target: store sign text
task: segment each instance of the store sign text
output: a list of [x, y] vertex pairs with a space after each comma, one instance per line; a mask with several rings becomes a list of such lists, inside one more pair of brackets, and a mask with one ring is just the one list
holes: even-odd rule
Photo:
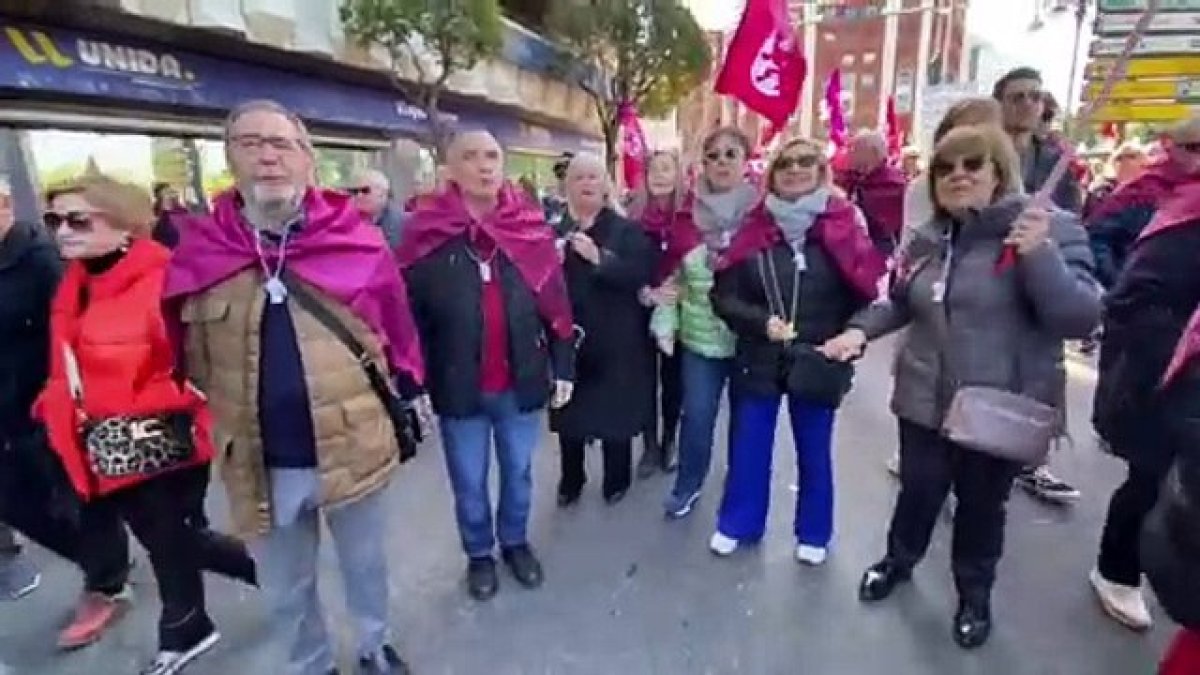
[[171, 54], [100, 41], [78, 38], [75, 42], [76, 50], [74, 59], [64, 53], [60, 46], [45, 33], [39, 30], [24, 30], [8, 25], [3, 31], [16, 52], [30, 65], [50, 65], [64, 70], [80, 63], [89, 67], [136, 75], [146, 75], [184, 82], [191, 82], [194, 78], [193, 72], [183, 68], [179, 59]]

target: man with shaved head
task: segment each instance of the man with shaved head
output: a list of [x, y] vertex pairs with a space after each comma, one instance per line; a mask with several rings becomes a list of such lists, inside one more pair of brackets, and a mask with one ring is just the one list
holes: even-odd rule
[[[541, 585], [544, 571], [528, 542], [527, 528], [532, 492], [532, 457], [542, 433], [541, 410], [548, 405], [559, 409], [568, 403], [573, 391], [575, 339], [572, 313], [554, 236], [540, 209], [504, 180], [502, 149], [490, 132], [474, 130], [459, 133], [448, 148], [447, 188], [411, 214], [397, 257], [406, 278], [429, 369], [427, 384], [440, 427], [463, 549], [468, 559], [467, 583], [471, 596], [481, 601], [492, 598], [499, 588], [494, 555], [497, 546], [518, 583], [530, 589]], [[495, 515], [489, 491], [489, 468], [493, 437], [500, 471], [500, 501]]]
[[890, 255], [896, 247], [903, 229], [904, 199], [907, 181], [902, 171], [889, 163], [887, 140], [880, 131], [869, 130], [860, 132], [851, 140], [850, 149], [851, 168], [839, 178], [840, 186], [865, 217], [870, 235], [877, 248], [886, 255]]
[[353, 179], [347, 190], [351, 195], [358, 210], [381, 230], [390, 247], [394, 249], [400, 244], [403, 226], [403, 213], [392, 201], [390, 182], [382, 172], [372, 169], [360, 169], [354, 173]]

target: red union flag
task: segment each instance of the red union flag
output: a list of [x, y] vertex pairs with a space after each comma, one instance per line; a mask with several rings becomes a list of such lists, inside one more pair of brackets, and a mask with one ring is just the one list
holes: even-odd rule
[[782, 128], [798, 105], [806, 74], [806, 64], [799, 44], [789, 24], [785, 0], [748, 0], [740, 23], [728, 48], [724, 63], [715, 83], [716, 92], [734, 97], [772, 122], [774, 126]]

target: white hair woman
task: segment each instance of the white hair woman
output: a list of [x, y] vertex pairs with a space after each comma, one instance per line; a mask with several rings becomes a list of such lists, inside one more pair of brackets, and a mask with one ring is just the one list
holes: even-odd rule
[[562, 453], [562, 474], [558, 490], [559, 506], [567, 507], [579, 499], [585, 482], [584, 455], [588, 440], [599, 439], [604, 457], [603, 498], [612, 505], [622, 500], [631, 483], [632, 439], [644, 431], [654, 401], [654, 348], [646, 329], [646, 311], [638, 294], [651, 282], [655, 262], [654, 247], [638, 225], [620, 215], [610, 204], [612, 185], [602, 159], [585, 153], [572, 158], [563, 179], [568, 209], [559, 227], [565, 241], [563, 266], [575, 321], [584, 334], [577, 353], [575, 389], [569, 404], [550, 413], [551, 429], [559, 434]]

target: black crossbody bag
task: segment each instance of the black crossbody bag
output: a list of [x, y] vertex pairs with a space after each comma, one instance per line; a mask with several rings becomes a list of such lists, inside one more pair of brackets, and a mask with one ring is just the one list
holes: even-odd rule
[[372, 389], [383, 405], [391, 421], [399, 449], [399, 459], [402, 464], [416, 457], [419, 443], [424, 440], [419, 419], [414, 407], [399, 396], [389, 381], [386, 373], [381, 370], [366, 348], [342, 322], [291, 276], [285, 273], [280, 277], [290, 296], [338, 339], [350, 352], [365, 374]]

